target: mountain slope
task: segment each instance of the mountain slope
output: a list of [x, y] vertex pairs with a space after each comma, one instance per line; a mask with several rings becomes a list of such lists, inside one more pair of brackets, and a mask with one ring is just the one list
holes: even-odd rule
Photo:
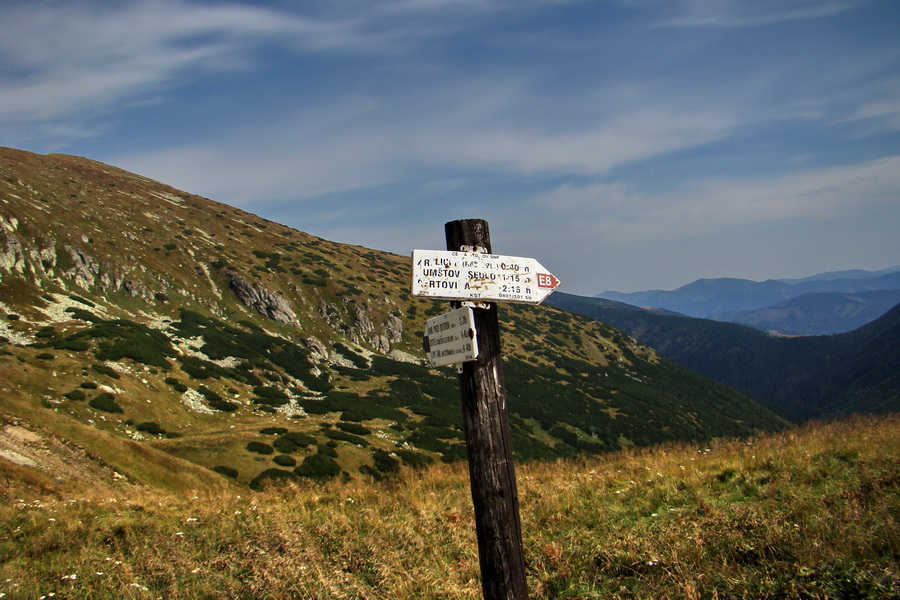
[[871, 412], [887, 412], [900, 410], [900, 353], [897, 349], [900, 341], [900, 305], [875, 321], [853, 332], [829, 336], [789, 337], [773, 336], [745, 326], [680, 316], [664, 315], [608, 300], [580, 297], [557, 293], [547, 301], [555, 306], [591, 317], [619, 328], [652, 347], [678, 364], [741, 390], [763, 401], [766, 405], [795, 420]]
[[[129, 481], [166, 485], [155, 476], [161, 455], [190, 471], [198, 466], [255, 486], [268, 479], [369, 475], [380, 479], [400, 467], [464, 457], [457, 378], [452, 368], [431, 369], [422, 361], [421, 336], [427, 318], [447, 311], [447, 304], [409, 297], [410, 258], [322, 240], [253, 215], [84, 158], [1, 149], [0, 168], [0, 392], [17, 401], [0, 405], [0, 417], [20, 428], [70, 441]], [[680, 369], [610, 327], [548, 307], [503, 306], [501, 312], [511, 427], [516, 455], [525, 459], [545, 459], [663, 441], [741, 435], [785, 425], [769, 411], [733, 390]], [[94, 452], [95, 430], [129, 444], [105, 444], [116, 451]]]

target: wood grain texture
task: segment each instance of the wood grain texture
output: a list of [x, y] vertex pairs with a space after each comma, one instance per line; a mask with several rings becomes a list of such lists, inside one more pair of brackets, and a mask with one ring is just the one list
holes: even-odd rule
[[[474, 506], [484, 598], [488, 600], [522, 600], [528, 597], [527, 591], [518, 496], [510, 438], [502, 364], [498, 312], [495, 303], [485, 308], [474, 309], [479, 352], [477, 360], [464, 363], [459, 377], [472, 497]], [[445, 225], [447, 249], [457, 251], [466, 246], [480, 248], [492, 253], [488, 224], [482, 220], [471, 219], [450, 222]]]

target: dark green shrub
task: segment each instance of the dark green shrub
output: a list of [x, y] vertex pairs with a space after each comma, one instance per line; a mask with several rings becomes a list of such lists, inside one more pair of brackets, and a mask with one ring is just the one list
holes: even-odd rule
[[334, 387], [331, 383], [326, 380], [319, 377], [314, 377], [308, 371], [304, 378], [295, 373], [292, 373], [300, 379], [308, 390], [313, 392], [324, 393], [331, 391]]
[[44, 360], [54, 360], [55, 358], [54, 354], [48, 353], [43, 353], [36, 355], [35, 359]]
[[181, 369], [192, 379], [203, 380], [211, 378], [217, 378], [221, 377], [219, 366], [213, 363], [191, 356], [182, 356], [177, 359], [181, 365]]
[[335, 343], [334, 347], [340, 355], [350, 360], [357, 369], [366, 369], [368, 366], [368, 361], [362, 356], [358, 354], [342, 343]]
[[274, 441], [273, 446], [280, 451], [284, 453], [292, 453], [303, 447], [316, 443], [316, 439], [312, 436], [296, 432], [292, 432], [285, 434]]
[[364, 447], [369, 447], [369, 442], [365, 439], [358, 436], [341, 431], [327, 430], [323, 433], [328, 437], [334, 440], [343, 441], [356, 445]]
[[316, 438], [310, 435], [298, 432], [290, 432], [283, 435], [282, 438], [290, 441], [300, 447], [305, 447], [316, 443]]
[[315, 454], [304, 459], [303, 463], [294, 470], [294, 473], [299, 476], [320, 480], [330, 479], [340, 474], [341, 470], [340, 466], [336, 463], [332, 457], [321, 454]]
[[256, 405], [263, 405], [271, 408], [272, 407], [282, 406], [288, 404], [289, 400], [285, 399], [279, 399], [260, 397], [256, 397], [251, 400], [252, 403]]
[[109, 393], [101, 393], [89, 401], [89, 406], [98, 410], [110, 413], [122, 413], [124, 412], [121, 406], [117, 403], [113, 394]]
[[209, 389], [202, 385], [200, 385], [197, 390], [203, 396], [211, 403], [214, 401], [222, 401], [223, 399], [219, 394]]
[[248, 451], [260, 454], [267, 455], [273, 454], [274, 450], [272, 446], [261, 442], [256, 441], [252, 441], [247, 444], [246, 448]]
[[389, 474], [398, 472], [400, 467], [400, 461], [392, 456], [384, 450], [378, 449], [373, 454], [375, 468], [382, 473]]
[[282, 454], [274, 457], [272, 461], [281, 466], [288, 467], [292, 467], [296, 466], [296, 459], [288, 455]]
[[70, 400], [79, 401], [86, 399], [86, 394], [79, 389], [76, 389], [64, 394], [64, 397]]
[[300, 447], [291, 440], [280, 437], [273, 441], [274, 448], [283, 453], [288, 454], [292, 453], [298, 450]]
[[187, 391], [188, 387], [182, 383], [178, 380], [172, 377], [166, 377], [164, 381], [178, 391], [178, 392], [183, 393]]
[[303, 276], [302, 280], [304, 284], [316, 286], [321, 287], [326, 287], [327, 283], [326, 279], [319, 277], [318, 278], [307, 276]]
[[256, 386], [253, 391], [256, 395], [264, 398], [281, 399], [288, 400], [289, 398], [287, 394], [282, 389], [272, 386]]
[[372, 377], [364, 371], [350, 367], [345, 367], [338, 365], [333, 365], [331, 368], [334, 372], [353, 381], [369, 381]]
[[91, 312], [77, 307], [67, 307], [64, 312], [72, 314], [73, 318], [89, 322], [101, 322], [103, 319]]
[[289, 403], [289, 397], [282, 389], [272, 386], [255, 386], [254, 393], [258, 396], [251, 401], [255, 404], [262, 404], [272, 406], [281, 406]]
[[41, 328], [35, 333], [35, 337], [40, 338], [50, 338], [55, 337], [57, 332], [53, 326], [48, 325]]
[[113, 320], [109, 321], [97, 320], [91, 328], [77, 333], [63, 340], [67, 344], [83, 343], [89, 339], [100, 339], [96, 353], [98, 360], [116, 360], [127, 358], [145, 364], [165, 368], [170, 367], [166, 357], [174, 355], [175, 351], [166, 335], [145, 325], [127, 320]]
[[96, 389], [99, 387], [98, 386], [95, 382], [91, 381], [85, 381], [81, 383], [79, 387], [83, 388], [84, 389]]
[[414, 468], [419, 468], [427, 466], [433, 463], [434, 461], [432, 457], [423, 453], [407, 449], [398, 449], [394, 451], [401, 459], [406, 464]]
[[213, 467], [213, 471], [233, 479], [238, 477], [238, 472], [235, 468], [220, 465]]
[[288, 432], [287, 428], [281, 427], [267, 427], [260, 430], [260, 433], [266, 435], [280, 435], [284, 434]]
[[154, 435], [162, 435], [166, 433], [166, 432], [158, 423], [154, 422], [143, 422], [136, 425], [136, 430]]
[[390, 406], [390, 398], [374, 398], [358, 404], [355, 408], [348, 410], [344, 410], [342, 416], [343, 421], [359, 422], [374, 419], [382, 419], [399, 422], [407, 421], [408, 415], [398, 409]]
[[96, 372], [105, 375], [113, 379], [120, 379], [120, 375], [114, 370], [112, 368], [105, 365], [93, 364], [92, 369]]
[[441, 454], [441, 461], [445, 463], [450, 463], [467, 460], [467, 452], [465, 444], [450, 444]]
[[208, 403], [213, 409], [218, 410], [224, 412], [232, 412], [237, 411], [240, 405], [236, 403], [224, 400], [212, 400]]
[[433, 452], [442, 453], [446, 451], [449, 445], [446, 441], [422, 432], [416, 429], [407, 439], [409, 443], [421, 449]]
[[312, 400], [313, 401], [304, 402], [303, 407], [306, 413], [314, 415], [322, 415], [333, 412], [333, 408], [328, 404], [324, 402]]
[[317, 450], [319, 454], [329, 456], [335, 458], [337, 457], [337, 452], [335, 447], [337, 443], [333, 441], [329, 441], [327, 444], [319, 445]]
[[349, 424], [348, 422], [352, 422], [356, 423], [373, 418], [367, 410], [348, 409], [350, 410], [343, 410], [341, 418], [345, 422], [345, 426]]
[[250, 488], [256, 491], [260, 491], [268, 486], [291, 481], [297, 478], [295, 474], [290, 471], [273, 468], [265, 470], [258, 475], [248, 484]]
[[52, 345], [54, 349], [62, 350], [66, 350], [78, 352], [86, 351], [90, 348], [90, 344], [87, 341], [79, 339], [64, 339], [54, 341]]
[[367, 427], [364, 426], [357, 423], [339, 422], [336, 426], [345, 432], [361, 436], [371, 434], [371, 430]]

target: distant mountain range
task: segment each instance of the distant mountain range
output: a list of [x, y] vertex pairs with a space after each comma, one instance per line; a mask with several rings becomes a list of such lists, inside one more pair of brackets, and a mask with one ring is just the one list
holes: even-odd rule
[[837, 335], [789, 337], [768, 334], [746, 326], [678, 315], [665, 311], [640, 308], [608, 299], [581, 297], [557, 292], [546, 301], [552, 305], [599, 320], [628, 333], [679, 365], [736, 388], [758, 399], [777, 412], [795, 421], [860, 413], [882, 413], [900, 410], [900, 306], [895, 307], [876, 320], [854, 331]]
[[824, 273], [801, 279], [756, 281], [732, 278], [700, 279], [674, 290], [653, 290], [629, 293], [608, 291], [595, 296], [645, 308], [657, 308], [689, 316], [743, 324], [766, 331], [788, 335], [821, 335], [851, 331], [883, 315], [900, 301], [900, 266], [880, 271], [856, 270]]

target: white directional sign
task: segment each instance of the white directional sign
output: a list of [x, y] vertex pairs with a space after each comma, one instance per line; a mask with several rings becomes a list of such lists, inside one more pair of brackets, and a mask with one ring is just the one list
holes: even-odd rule
[[424, 250], [413, 250], [412, 292], [414, 296], [451, 300], [500, 301], [539, 304], [560, 285], [560, 281], [534, 259], [473, 252]]
[[470, 307], [463, 307], [428, 320], [423, 345], [431, 365], [438, 366], [460, 363], [477, 359], [478, 351], [473, 312]]

